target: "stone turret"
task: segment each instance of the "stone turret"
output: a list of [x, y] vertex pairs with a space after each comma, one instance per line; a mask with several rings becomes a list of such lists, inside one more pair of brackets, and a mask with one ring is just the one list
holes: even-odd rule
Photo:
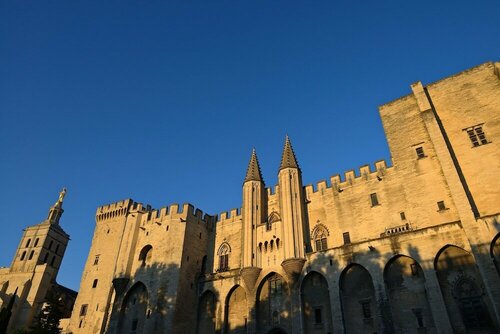
[[283, 239], [284, 255], [285, 259], [296, 258], [304, 258], [305, 254], [304, 246], [305, 244], [304, 232], [305, 228], [305, 205], [303, 188], [302, 183], [301, 171], [297, 162], [289, 137], [286, 136], [281, 162], [278, 175], [278, 179], [280, 192], [279, 197], [280, 208], [283, 225]]
[[265, 222], [267, 209], [266, 192], [255, 149], [253, 149], [243, 186], [243, 192], [242, 215], [243, 222], [242, 237], [243, 242], [242, 261], [243, 267], [251, 267], [255, 265], [255, 254], [257, 246], [256, 229], [258, 225]]

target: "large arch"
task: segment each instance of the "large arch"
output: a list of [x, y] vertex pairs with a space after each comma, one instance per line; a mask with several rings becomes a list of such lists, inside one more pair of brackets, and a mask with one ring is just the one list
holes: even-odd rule
[[231, 289], [226, 298], [225, 309], [225, 333], [229, 334], [233, 334], [246, 333], [247, 331], [248, 308], [247, 303], [246, 293], [243, 287], [237, 285]]
[[118, 333], [144, 333], [145, 321], [148, 315], [147, 313], [148, 305], [148, 292], [146, 287], [142, 282], [138, 282], [132, 286], [127, 293], [123, 301], [120, 311], [120, 315], [118, 327], [119, 328]]
[[333, 333], [333, 323], [331, 315], [331, 308], [328, 284], [324, 276], [317, 272], [313, 271], [306, 276], [302, 282], [301, 288], [303, 325], [304, 334], [312, 334], [320, 332], [323, 333]]
[[461, 248], [451, 245], [447, 245], [439, 251], [436, 256], [434, 265], [443, 297], [454, 333], [475, 333], [479, 331], [482, 333], [494, 333], [488, 308], [490, 303], [484, 291], [483, 284], [481, 277], [476, 266], [475, 260], [471, 254]]
[[494, 238], [492, 241], [490, 248], [490, 255], [493, 261], [499, 275], [500, 277], [500, 233], [498, 233]]
[[378, 331], [378, 308], [375, 295], [375, 292], [371, 276], [367, 270], [362, 266], [358, 264], [352, 264], [344, 269], [340, 277], [340, 291], [345, 333], [374, 333]]
[[208, 290], [209, 291], [204, 292], [199, 301], [198, 308], [197, 334], [215, 334], [216, 316], [216, 297], [213, 292]]
[[425, 280], [424, 273], [420, 265], [412, 258], [407, 256], [399, 255], [392, 258], [387, 264], [384, 270], [384, 279], [389, 299], [395, 333], [418, 333], [423, 330], [430, 331], [435, 330], [434, 322], [425, 287]]
[[265, 277], [260, 283], [257, 290], [256, 312], [257, 318], [257, 333], [266, 333], [278, 328], [287, 332], [291, 332], [291, 309], [290, 290], [284, 278], [279, 274], [272, 272]]

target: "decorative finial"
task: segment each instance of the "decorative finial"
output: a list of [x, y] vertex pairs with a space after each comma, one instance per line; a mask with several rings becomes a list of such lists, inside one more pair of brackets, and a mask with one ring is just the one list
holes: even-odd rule
[[64, 186], [62, 190], [59, 194], [59, 197], [56, 203], [55, 202], [55, 206], [62, 205], [64, 198], [66, 194], [67, 190]]

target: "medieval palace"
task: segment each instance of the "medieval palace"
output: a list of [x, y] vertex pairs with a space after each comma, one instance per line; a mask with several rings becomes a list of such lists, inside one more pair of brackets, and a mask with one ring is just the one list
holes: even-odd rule
[[[500, 62], [489, 62], [425, 86], [419, 82], [412, 84], [410, 94], [378, 107], [392, 157], [391, 163], [379, 161], [311, 185], [303, 185], [300, 157], [294, 153], [290, 139], [286, 137], [279, 167], [277, 185], [265, 186], [256, 153], [252, 151], [242, 188], [242, 207], [215, 215], [206, 214], [189, 204], [168, 206], [158, 209], [128, 199], [97, 208], [94, 236], [71, 317], [62, 321], [65, 333], [83, 334], [98, 333], [128, 334], [151, 333], [247, 334], [290, 333], [500, 333]], [[11, 267], [0, 270], [1, 297], [5, 305], [14, 292], [19, 276], [47, 272], [45, 276], [30, 283], [31, 290], [45, 278], [53, 283], [68, 239], [55, 222], [60, 216], [57, 203], [44, 227], [26, 230]], [[32, 306], [29, 294], [20, 289], [13, 310], [18, 325], [31, 317], [21, 315]], [[60, 244], [60, 253], [51, 251], [47, 241], [36, 246], [37, 233], [45, 233]]]

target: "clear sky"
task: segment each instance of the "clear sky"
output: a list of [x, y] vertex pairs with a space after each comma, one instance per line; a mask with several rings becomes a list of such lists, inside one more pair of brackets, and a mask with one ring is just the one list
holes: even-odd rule
[[0, 246], [0, 265], [9, 267], [24, 227], [42, 222], [63, 185], [68, 188], [61, 225], [72, 237], [57, 281], [76, 290], [91, 243], [96, 207], [127, 198], [158, 207], [186, 201], [212, 214], [241, 206], [241, 187], [252, 147], [256, 148], [267, 186], [275, 184], [285, 133], [289, 134], [303, 172], [304, 184], [312, 183], [377, 160], [391, 158], [376, 107], [410, 93], [410, 84], [419, 80], [426, 84], [487, 61], [500, 59], [500, 1], [125, 1], [4, 1], [0, 5], [0, 216], [2, 231]]

